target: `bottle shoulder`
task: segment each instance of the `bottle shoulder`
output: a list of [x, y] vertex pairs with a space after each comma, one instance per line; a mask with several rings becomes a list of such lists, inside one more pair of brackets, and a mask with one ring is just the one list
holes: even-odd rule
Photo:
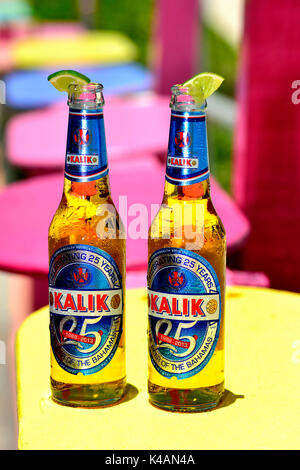
[[226, 235], [222, 222], [209, 198], [195, 201], [181, 201], [177, 204], [162, 204], [151, 224], [149, 231], [149, 239], [148, 243], [149, 251], [149, 255], [160, 248], [170, 247], [186, 249], [193, 251], [205, 256], [210, 252], [215, 252], [215, 254], [221, 257], [225, 257], [226, 253]]
[[219, 232], [225, 236], [225, 231], [224, 226], [212, 202], [211, 198], [205, 198], [207, 199], [191, 200], [169, 200], [161, 204], [158, 211], [152, 221], [149, 231], [150, 234], [151, 229], [158, 228], [162, 229], [164, 225], [172, 227], [176, 226], [188, 226], [197, 224], [197, 227], [206, 230], [213, 228], [219, 230]]
[[69, 221], [76, 219], [90, 219], [96, 217], [106, 217], [116, 213], [116, 217], [119, 217], [117, 209], [110, 195], [107, 197], [102, 198], [98, 197], [88, 197], [69, 195], [63, 195], [56, 211], [53, 217], [53, 221], [61, 217]]
[[104, 199], [97, 199], [89, 200], [82, 198], [71, 198], [63, 196], [50, 224], [49, 231], [49, 237], [57, 240], [62, 239], [68, 239], [85, 240], [89, 243], [97, 245], [100, 239], [112, 239], [125, 238], [125, 232], [124, 225], [117, 210], [110, 196]]

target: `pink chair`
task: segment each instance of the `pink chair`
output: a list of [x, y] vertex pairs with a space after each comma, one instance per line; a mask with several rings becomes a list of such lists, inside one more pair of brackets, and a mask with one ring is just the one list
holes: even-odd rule
[[[108, 152], [110, 160], [122, 159], [124, 155], [139, 158], [141, 153], [163, 152], [167, 148], [170, 117], [169, 104], [169, 97], [159, 96], [149, 96], [137, 98], [107, 98], [107, 104], [104, 108]], [[44, 172], [55, 171], [63, 168], [64, 162], [68, 116], [68, 108], [64, 102], [44, 109], [20, 114], [12, 118], [7, 124], [5, 137], [7, 158], [10, 163], [25, 170], [30, 174]]]
[[199, 0], [190, 0], [186, 3], [179, 0], [156, 0], [154, 15], [152, 45], [153, 49], [152, 66], [156, 80], [155, 89], [157, 93], [170, 95], [171, 86], [177, 83], [182, 83], [199, 72], [197, 68], [199, 58], [200, 44], [200, 15]]
[[300, 107], [297, 102], [296, 90], [292, 86], [299, 77], [300, 47], [300, 10], [298, 2], [286, 2], [283, 7], [281, 0], [273, 0], [271, 8], [269, 1], [246, 2], [245, 19], [245, 26], [238, 94], [238, 107], [239, 113], [237, 121], [234, 167], [234, 197], [250, 221], [252, 229], [248, 240], [243, 250], [243, 269], [264, 271], [270, 279], [272, 287], [289, 290], [300, 291], [299, 267], [300, 263], [300, 247], [299, 243], [300, 221], [299, 213], [300, 201]]
[[268, 277], [262, 272], [254, 272], [242, 271], [227, 269], [226, 274], [226, 281], [228, 286], [235, 286], [239, 285], [244, 286], [262, 287], [266, 288], [270, 287], [270, 281]]

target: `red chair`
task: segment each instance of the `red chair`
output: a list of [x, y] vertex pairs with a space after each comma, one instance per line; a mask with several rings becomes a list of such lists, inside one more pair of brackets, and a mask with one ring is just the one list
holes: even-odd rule
[[281, 0], [274, 0], [271, 6], [269, 1], [263, 0], [259, 2], [246, 2], [244, 38], [243, 42], [238, 94], [238, 105], [239, 113], [237, 121], [234, 167], [234, 197], [250, 221], [252, 229], [248, 240], [243, 250], [242, 268], [246, 270], [259, 270], [267, 274], [270, 279], [272, 287], [289, 290], [300, 291], [299, 267], [300, 263], [300, 247], [299, 243], [300, 221], [299, 213], [300, 201], [300, 106], [293, 103], [293, 94], [296, 90], [292, 88], [294, 81], [299, 78], [300, 49], [300, 12], [299, 3], [294, 1], [285, 2], [283, 7]]
[[180, 0], [156, 0], [155, 5], [153, 30], [152, 45], [153, 60], [152, 67], [156, 78], [155, 91], [160, 94], [170, 94], [171, 86], [177, 83], [182, 83], [198, 73], [198, 66], [200, 47], [200, 4], [199, 0], [189, 0], [188, 5]]

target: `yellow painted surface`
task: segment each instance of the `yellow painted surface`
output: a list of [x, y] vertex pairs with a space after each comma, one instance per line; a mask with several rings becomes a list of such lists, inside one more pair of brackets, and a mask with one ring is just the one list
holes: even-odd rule
[[50, 38], [44, 37], [32, 37], [18, 40], [13, 44], [12, 53], [12, 59], [14, 66], [18, 68], [37, 67], [55, 67], [73, 65], [77, 63], [83, 65], [98, 65], [117, 63], [131, 62], [136, 58], [137, 52], [136, 47], [131, 40], [121, 33], [112, 31], [103, 31], [101, 32], [93, 32], [81, 33], [75, 36]]
[[127, 367], [129, 388], [126, 400], [115, 406], [104, 409], [82, 409], [66, 407], [53, 403], [50, 397], [49, 376], [49, 349], [48, 308], [44, 308], [28, 317], [19, 329], [16, 345], [19, 428], [19, 449], [127, 449], [131, 450], [148, 449], [164, 450], [197, 449], [299, 449], [299, 429], [300, 403], [299, 396], [300, 374], [300, 295], [268, 289], [237, 287], [229, 287], [227, 291], [226, 320], [226, 354], [225, 381], [226, 393], [222, 404], [215, 410], [201, 413], [187, 414], [172, 413], [154, 408], [149, 404], [147, 396], [147, 347], [146, 332], [147, 312], [146, 291], [142, 289], [127, 291]]

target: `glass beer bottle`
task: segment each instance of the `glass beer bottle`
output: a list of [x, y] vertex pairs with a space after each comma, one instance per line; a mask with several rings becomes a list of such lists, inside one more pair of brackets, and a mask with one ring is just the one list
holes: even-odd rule
[[147, 277], [149, 314], [148, 333], [148, 362], [149, 366], [148, 381], [149, 400], [153, 405], [167, 410], [187, 412], [200, 411], [214, 408], [219, 402], [224, 390], [224, 323], [226, 246], [225, 231], [212, 203], [210, 192], [206, 121], [206, 102], [198, 103], [189, 93], [188, 89], [180, 85], [172, 87], [170, 130], [164, 193], [162, 204], [149, 229], [148, 248], [148, 273]]
[[124, 312], [125, 294], [125, 237], [122, 223], [111, 198], [108, 173], [103, 113], [104, 102], [101, 85], [91, 83], [87, 85], [70, 85], [68, 94], [69, 116], [64, 178], [64, 188], [62, 198], [49, 228], [49, 290], [51, 357], [51, 387], [53, 400], [59, 403], [72, 406], [93, 407], [111, 405], [122, 397], [126, 385], [125, 368]]

